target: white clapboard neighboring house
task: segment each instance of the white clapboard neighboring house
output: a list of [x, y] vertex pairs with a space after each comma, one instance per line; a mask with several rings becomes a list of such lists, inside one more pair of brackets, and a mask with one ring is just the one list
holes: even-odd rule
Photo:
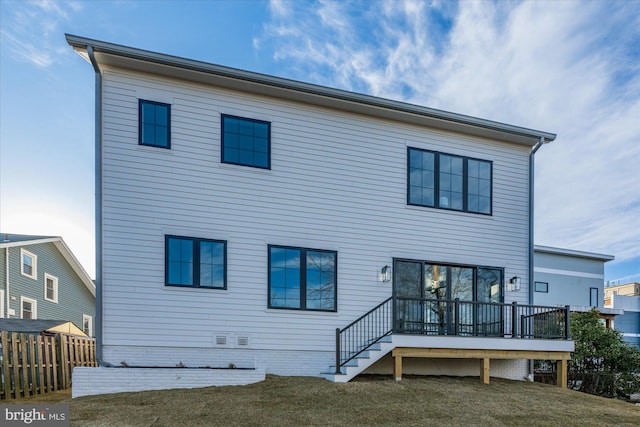
[[[363, 372], [435, 374], [497, 376], [522, 380], [530, 373], [528, 360], [539, 358], [559, 360], [561, 384], [573, 342], [566, 336], [567, 310], [563, 307], [534, 307], [530, 279], [533, 274], [532, 216], [533, 158], [540, 146], [555, 139], [554, 134], [351, 92], [171, 56], [67, 34], [68, 44], [91, 64], [96, 76], [97, 352], [104, 366], [155, 367], [231, 367], [256, 369], [275, 374], [324, 376], [332, 381], [346, 381]], [[107, 377], [125, 369], [93, 368]]]

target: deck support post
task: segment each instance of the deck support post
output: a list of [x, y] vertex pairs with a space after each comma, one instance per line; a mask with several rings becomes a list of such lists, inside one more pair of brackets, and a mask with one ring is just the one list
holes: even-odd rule
[[480, 377], [483, 383], [485, 384], [489, 384], [490, 382], [490, 359], [487, 357], [485, 357], [481, 359], [480, 368]]
[[561, 360], [556, 361], [557, 382], [557, 385], [563, 389], [567, 388], [568, 377], [567, 372], [568, 374], [568, 361], [565, 359]]
[[401, 381], [402, 379], [402, 356], [398, 354], [399, 355], [393, 354], [394, 362], [393, 373], [395, 381]]

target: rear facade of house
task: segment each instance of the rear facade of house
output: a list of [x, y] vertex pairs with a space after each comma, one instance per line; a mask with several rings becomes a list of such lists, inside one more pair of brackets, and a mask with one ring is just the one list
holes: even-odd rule
[[[336, 329], [343, 328], [391, 297], [394, 320], [408, 336], [452, 335], [450, 317], [427, 322], [426, 299], [473, 301], [489, 304], [529, 304], [529, 153], [540, 140], [552, 140], [556, 135], [513, 127], [376, 98], [192, 61], [67, 35], [68, 42], [93, 65], [98, 77], [98, 242], [99, 344], [102, 361], [115, 365], [144, 366], [256, 367], [281, 375], [320, 375], [336, 366]], [[527, 364], [513, 360], [497, 370], [505, 377], [523, 378]], [[455, 374], [460, 368], [452, 362], [437, 364], [437, 372]], [[519, 289], [506, 290], [510, 278], [518, 277]], [[479, 313], [471, 307], [467, 314], [477, 320]], [[502, 311], [495, 320], [507, 322]], [[481, 335], [471, 326], [468, 335]]]

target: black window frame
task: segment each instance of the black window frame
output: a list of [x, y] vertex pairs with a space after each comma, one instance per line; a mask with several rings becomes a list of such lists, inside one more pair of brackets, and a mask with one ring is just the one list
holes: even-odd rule
[[[190, 288], [206, 289], [225, 290], [227, 289], [227, 241], [225, 240], [209, 239], [175, 235], [165, 235], [165, 286], [169, 287]], [[169, 239], [187, 240], [192, 242], [193, 248], [193, 269], [192, 274], [193, 282], [191, 285], [177, 284], [169, 283]], [[219, 243], [223, 245], [223, 258], [224, 262], [223, 267], [223, 287], [209, 286], [202, 286], [200, 283], [200, 242]]]
[[[281, 245], [268, 245], [268, 298], [268, 308], [272, 309], [285, 310], [324, 312], [337, 312], [338, 302], [338, 252], [333, 250], [318, 249]], [[272, 263], [271, 254], [272, 248], [297, 250], [300, 251], [300, 302], [299, 307], [289, 307], [275, 306], [271, 304], [272, 276]], [[307, 301], [306, 294], [306, 263], [306, 252], [320, 252], [333, 254], [335, 262], [334, 264], [333, 309], [307, 308], [306, 305]]]
[[[549, 284], [548, 282], [536, 281], [534, 283], [534, 290], [535, 292], [544, 293], [548, 293], [548, 288]], [[541, 286], [544, 285], [544, 287]]]
[[[167, 149], [171, 149], [171, 104], [154, 101], [143, 99], [139, 99], [138, 106], [138, 144], [144, 146]], [[160, 145], [143, 142], [143, 105], [145, 104], [167, 107], [167, 138], [166, 145]]]
[[[407, 172], [406, 193], [406, 199], [407, 205], [424, 207], [490, 216], [493, 216], [493, 161], [489, 160], [436, 151], [414, 147], [407, 147], [406, 174]], [[433, 205], [411, 202], [411, 151], [417, 151], [423, 153], [430, 153], [434, 155], [433, 186]], [[440, 193], [440, 156], [454, 157], [462, 159], [463, 163], [462, 186], [462, 209], [457, 209], [450, 207], [441, 206]], [[469, 177], [468, 173], [469, 169], [468, 164], [469, 160], [486, 163], [489, 164], [490, 179], [489, 188], [489, 212], [478, 211], [469, 209]]]
[[[595, 287], [590, 287], [590, 307], [598, 307], [599, 299], [599, 288]], [[595, 292], [595, 304], [593, 304], [594, 294], [594, 290]]]
[[[226, 114], [221, 114], [221, 135], [220, 133], [221, 159], [220, 157], [222, 163], [231, 164], [267, 170], [271, 170], [271, 122], [267, 121], [249, 118]], [[264, 124], [267, 126], [267, 162], [266, 166], [259, 165], [241, 162], [239, 161], [231, 161], [225, 160], [225, 119], [227, 118], [234, 119], [248, 122]]]

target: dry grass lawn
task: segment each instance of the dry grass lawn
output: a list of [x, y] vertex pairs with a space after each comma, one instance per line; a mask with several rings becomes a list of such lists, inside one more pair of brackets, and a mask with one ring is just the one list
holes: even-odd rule
[[640, 426], [640, 407], [621, 401], [597, 397], [548, 385], [496, 379], [492, 379], [490, 385], [484, 385], [476, 378], [434, 377], [407, 377], [398, 383], [387, 377], [363, 377], [346, 384], [336, 384], [318, 378], [268, 376], [266, 381], [251, 385], [127, 393], [79, 398], [71, 400], [69, 392], [61, 392], [25, 400], [71, 403], [71, 426], [358, 426], [605, 426]]

